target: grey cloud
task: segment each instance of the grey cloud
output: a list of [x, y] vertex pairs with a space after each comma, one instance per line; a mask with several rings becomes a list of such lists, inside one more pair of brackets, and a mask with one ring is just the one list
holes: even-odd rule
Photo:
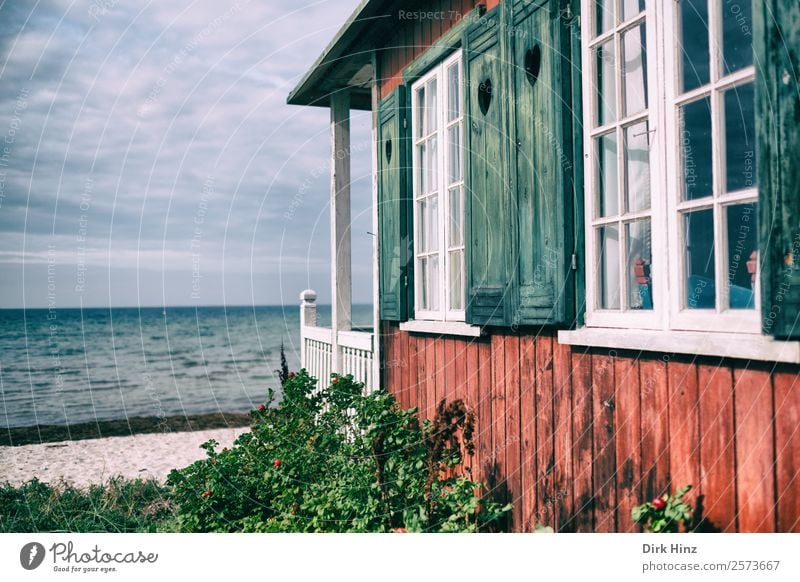
[[[175, 281], [175, 293], [164, 292], [166, 301], [179, 301], [185, 280], [185, 255], [194, 236], [221, 284], [209, 286], [207, 303], [222, 302], [221, 281], [226, 281], [226, 296], [276, 304], [286, 295], [292, 303], [300, 288], [311, 284], [319, 289], [322, 302], [329, 296], [327, 259], [329, 255], [327, 110], [285, 106], [286, 94], [358, 2], [241, 1], [231, 4], [184, 0], [173, 3], [102, 3], [55, 1], [3, 3], [0, 10], [0, 83], [13, 89], [0, 95], [0, 140], [12, 121], [19, 91], [24, 89], [26, 103], [12, 147], [0, 204], [0, 307], [40, 303], [40, 293], [32, 287], [42, 255], [53, 244], [59, 251], [63, 269], [70, 270], [83, 220], [87, 248], [98, 251], [91, 260], [103, 261], [102, 249], [114, 249], [105, 276], [122, 282], [81, 297], [104, 304], [136, 304], [129, 284], [139, 268], [149, 284]], [[370, 301], [370, 243], [368, 118], [354, 118], [353, 242], [356, 301]], [[21, 268], [32, 269], [25, 289], [21, 288]], [[206, 208], [201, 225], [194, 224], [203, 204]], [[153, 256], [166, 256], [163, 270]], [[79, 299], [66, 293], [65, 306]], [[204, 184], [210, 180], [214, 186], [204, 195]]]

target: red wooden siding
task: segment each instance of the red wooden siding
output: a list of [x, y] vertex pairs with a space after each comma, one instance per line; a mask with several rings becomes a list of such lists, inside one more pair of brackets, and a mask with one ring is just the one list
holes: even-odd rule
[[629, 515], [634, 505], [689, 483], [695, 486], [689, 497], [704, 519], [702, 529], [729, 531], [800, 531], [800, 368], [678, 356], [577, 348], [559, 344], [553, 334], [527, 335], [497, 333], [479, 339], [435, 338], [400, 331], [396, 324], [384, 323], [382, 340], [385, 360], [383, 383], [406, 406], [417, 406], [427, 418], [432, 418], [439, 400], [463, 398], [476, 414], [476, 453], [468, 463], [474, 478], [488, 484], [491, 496], [514, 503], [509, 525], [516, 531], [529, 531], [540, 522], [561, 531], [640, 531]]
[[399, 20], [397, 30], [378, 53], [378, 60], [380, 87], [380, 97], [386, 96], [402, 82], [402, 72], [405, 67], [418, 57], [479, 4], [485, 4], [488, 11], [499, 4], [501, 0], [434, 0], [415, 10], [436, 14], [434, 18], [426, 18]]

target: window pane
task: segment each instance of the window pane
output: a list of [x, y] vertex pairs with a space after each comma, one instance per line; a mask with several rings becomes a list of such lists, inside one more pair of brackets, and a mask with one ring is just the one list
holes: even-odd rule
[[459, 91], [460, 87], [459, 72], [459, 65], [457, 61], [450, 66], [449, 65], [447, 74], [448, 100], [448, 105], [447, 120], [452, 121], [460, 116], [460, 96]]
[[754, 85], [750, 83], [726, 91], [724, 95], [725, 123], [726, 186], [728, 192], [755, 187], [755, 118]]
[[451, 310], [463, 310], [462, 259], [462, 250], [450, 252], [449, 263], [449, 302]]
[[614, 27], [614, 4], [617, 0], [596, 0], [596, 33], [598, 36], [604, 32]]
[[622, 17], [623, 21], [626, 21], [637, 15], [645, 9], [645, 0], [622, 0]]
[[438, 195], [435, 195], [428, 198], [426, 202], [426, 227], [427, 251], [435, 251], [439, 249], [439, 237], [438, 228], [439, 224], [438, 211]]
[[632, 115], [646, 109], [648, 105], [647, 90], [646, 34], [644, 23], [624, 33], [622, 39], [623, 63], [622, 80], [625, 103], [625, 115]]
[[449, 191], [449, 247], [462, 246], [462, 222], [463, 218], [462, 201], [462, 191], [459, 186]]
[[417, 233], [417, 253], [424, 253], [438, 250], [438, 196], [432, 196], [418, 202], [418, 217], [419, 223]]
[[418, 304], [420, 309], [429, 309], [429, 272], [427, 259], [423, 258], [418, 260], [417, 275], [419, 278], [419, 289], [420, 295]]
[[425, 190], [426, 193], [434, 192], [438, 190], [439, 183], [438, 172], [439, 166], [437, 140], [436, 136], [427, 140], [425, 169], [426, 181], [427, 179]]
[[616, 96], [615, 73], [616, 68], [613, 41], [609, 41], [596, 48], [596, 61], [597, 79], [596, 83], [597, 99], [597, 125], [603, 125], [615, 121], [616, 117]]
[[425, 136], [436, 130], [438, 126], [437, 95], [437, 79], [435, 77], [426, 83], [425, 102]]
[[723, 35], [723, 71], [728, 74], [753, 64], [752, 35], [753, 31], [752, 14], [752, 0], [738, 0], [732, 1], [728, 0], [722, 3]]
[[727, 206], [726, 211], [727, 243], [728, 257], [728, 289], [729, 305], [731, 309], [755, 308], [754, 288], [757, 260], [757, 203]]
[[652, 259], [651, 244], [651, 225], [650, 220], [640, 220], [626, 225], [627, 252], [628, 300], [628, 308], [633, 309], [653, 309], [652, 279], [651, 270]]
[[682, 164], [683, 175], [682, 180], [683, 200], [691, 200], [712, 195], [712, 178], [713, 172], [711, 114], [709, 97], [707, 97], [681, 107], [680, 114]]
[[682, 72], [680, 76], [681, 90], [685, 92], [709, 83], [709, 64], [709, 25], [707, 0], [680, 0], [679, 7], [679, 27], [678, 60], [681, 64]]
[[418, 221], [417, 230], [417, 239], [416, 243], [417, 253], [425, 253], [428, 249], [428, 232], [429, 228], [428, 223], [430, 219], [427, 215], [427, 203], [425, 199], [421, 201], [417, 202], [417, 217]]
[[713, 209], [707, 209], [686, 213], [684, 217], [684, 234], [686, 245], [685, 263], [686, 267], [686, 308], [714, 308], [716, 304], [715, 297], [715, 253], [714, 244]]
[[627, 203], [627, 210], [632, 213], [650, 208], [649, 142], [648, 125], [647, 121], [625, 128], [624, 132], [625, 148], [625, 188]]
[[416, 182], [417, 188], [416, 197], [421, 197], [426, 193], [427, 183], [429, 179], [427, 170], [426, 169], [426, 165], [428, 162], [426, 149], [426, 141], [417, 146], [417, 165], [415, 169], [417, 178]]
[[459, 182], [461, 179], [461, 138], [460, 123], [448, 128], [448, 184]]
[[439, 286], [440, 282], [439, 263], [439, 255], [434, 255], [429, 258], [429, 290], [428, 297], [430, 310], [436, 311], [440, 309], [439, 304]]
[[616, 133], [611, 133], [601, 136], [596, 140], [597, 160], [598, 206], [598, 216], [615, 216], [619, 213], [617, 167], [617, 146]]
[[420, 138], [427, 134], [426, 127], [425, 91], [425, 87], [424, 85], [418, 89], [416, 93], [416, 122], [417, 124], [416, 137]]
[[603, 309], [620, 309], [619, 246], [619, 231], [615, 225], [598, 228], [600, 256], [600, 267], [598, 276], [599, 300], [599, 307]]

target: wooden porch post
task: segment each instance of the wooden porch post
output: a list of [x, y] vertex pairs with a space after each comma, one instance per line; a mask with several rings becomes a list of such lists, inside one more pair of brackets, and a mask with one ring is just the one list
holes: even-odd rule
[[337, 91], [330, 96], [331, 124], [331, 271], [332, 363], [332, 373], [342, 374], [341, 361], [342, 361], [337, 332], [352, 329], [351, 229], [350, 186], [350, 155], [349, 94], [345, 91]]

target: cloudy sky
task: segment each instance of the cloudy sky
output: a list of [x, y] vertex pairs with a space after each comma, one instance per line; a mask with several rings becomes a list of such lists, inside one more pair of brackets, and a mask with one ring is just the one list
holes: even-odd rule
[[[294, 304], [301, 289], [315, 287], [322, 302], [329, 302], [329, 182], [327, 109], [286, 106], [285, 97], [357, 4], [359, 0], [240, 0], [236, 3], [201, 0], [139, 3], [125, 0], [0, 0], [0, 307], [255, 304]], [[352, 118], [354, 302], [371, 301], [371, 247], [369, 117], [363, 113]]]

